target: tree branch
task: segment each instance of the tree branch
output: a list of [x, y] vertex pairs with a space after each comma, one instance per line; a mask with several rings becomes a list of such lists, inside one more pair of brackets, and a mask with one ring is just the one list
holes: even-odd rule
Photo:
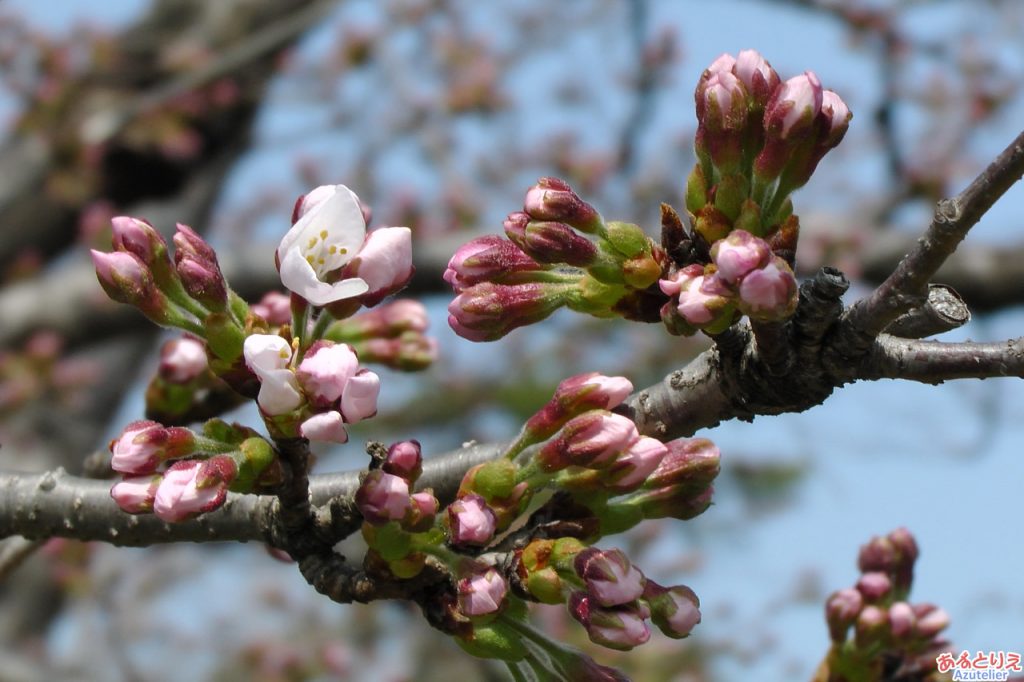
[[970, 230], [1001, 196], [1024, 175], [1024, 131], [957, 197], [938, 202], [932, 223], [914, 250], [903, 259], [892, 274], [867, 297], [853, 305], [845, 314], [850, 330], [873, 339], [898, 317], [912, 308], [923, 303], [926, 296], [926, 287], [939, 268], [954, 251]]
[[975, 343], [971, 342], [949, 343], [934, 341], [908, 340], [884, 334], [879, 336], [861, 371], [861, 377], [865, 379], [902, 379], [937, 384], [953, 379], [1003, 377], [1024, 377], [1024, 337], [993, 343]]

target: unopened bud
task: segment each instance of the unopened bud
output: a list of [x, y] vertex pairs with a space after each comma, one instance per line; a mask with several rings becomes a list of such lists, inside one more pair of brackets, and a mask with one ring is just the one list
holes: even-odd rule
[[557, 178], [545, 177], [527, 191], [523, 209], [533, 220], [563, 222], [583, 232], [592, 233], [600, 231], [603, 221], [594, 207], [581, 199], [568, 184]]

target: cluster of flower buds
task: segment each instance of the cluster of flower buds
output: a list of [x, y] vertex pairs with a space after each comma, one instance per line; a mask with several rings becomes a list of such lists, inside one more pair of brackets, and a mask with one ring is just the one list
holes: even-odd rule
[[111, 441], [111, 467], [123, 477], [111, 487], [110, 495], [122, 510], [135, 514], [152, 512], [164, 521], [179, 522], [219, 508], [226, 499], [227, 492], [251, 492], [254, 488], [274, 484], [277, 478], [276, 455], [270, 443], [248, 428], [215, 420], [207, 422], [201, 435], [183, 427], [166, 427], [156, 422], [145, 420], [128, 424], [119, 437]]
[[436, 360], [438, 351], [436, 339], [425, 335], [428, 325], [427, 311], [423, 304], [411, 299], [399, 299], [333, 323], [325, 330], [323, 338], [336, 342], [350, 344], [363, 362], [378, 363], [394, 369], [405, 371], [417, 371], [427, 368]]
[[697, 162], [687, 181], [686, 204], [691, 230], [688, 238], [693, 247], [687, 260], [672, 265], [659, 283], [663, 293], [671, 297], [660, 313], [670, 333], [690, 335], [699, 329], [711, 334], [721, 332], [744, 314], [759, 321], [780, 321], [792, 315], [797, 303], [797, 286], [791, 267], [799, 231], [799, 221], [793, 210], [790, 193], [805, 184], [824, 155], [842, 140], [852, 115], [835, 92], [824, 90], [812, 71], [783, 82], [768, 62], [755, 50], [744, 50], [736, 57], [724, 53], [703, 72], [695, 93], [698, 128], [696, 139]]
[[737, 228], [715, 243], [710, 252], [711, 263], [706, 265], [692, 264], [675, 270], [669, 278], [660, 280], [659, 287], [671, 300], [662, 307], [662, 319], [674, 334], [691, 334], [700, 329], [710, 333], [718, 333], [730, 326], [741, 313], [761, 321], [778, 321], [793, 315], [797, 302], [797, 281], [787, 261], [773, 253], [767, 241]]
[[826, 602], [826, 618], [833, 644], [824, 664], [836, 675], [829, 680], [881, 679], [883, 670], [899, 669], [917, 674], [917, 679], [932, 679], [925, 676], [936, 671], [936, 654], [949, 649], [949, 642], [939, 637], [950, 621], [947, 612], [931, 603], [911, 604], [907, 601], [913, 578], [913, 566], [918, 554], [918, 546], [908, 530], [900, 528], [883, 537], [875, 537], [860, 549], [858, 564], [862, 574], [854, 587], [840, 590], [832, 594]]
[[230, 290], [221, 272], [215, 252], [204, 240], [189, 227], [179, 224], [173, 239], [176, 249], [172, 259], [167, 243], [157, 230], [145, 220], [128, 217], [117, 217], [112, 220], [114, 250], [109, 253], [92, 250], [91, 254], [101, 286], [112, 300], [136, 306], [153, 321], [162, 326], [179, 328], [204, 340], [213, 356], [229, 363], [240, 357], [248, 308], [245, 302]]
[[658, 319], [642, 294], [660, 278], [666, 259], [664, 253], [637, 225], [604, 221], [595, 208], [581, 199], [564, 181], [554, 178], [543, 178], [527, 191], [523, 211], [510, 214], [504, 223], [507, 239], [494, 235], [477, 238], [457, 249], [443, 276], [457, 295], [449, 306], [449, 324], [458, 335], [473, 341], [492, 341], [516, 328], [541, 321], [563, 306], [599, 317], [621, 316], [630, 319]]
[[651, 635], [646, 621], [650, 619], [666, 635], [673, 638], [685, 638], [700, 620], [699, 601], [693, 591], [682, 585], [666, 588], [649, 579], [633, 565], [621, 550], [601, 550], [593, 546], [587, 547], [576, 538], [561, 538], [556, 540], [541, 539], [532, 541], [516, 553], [514, 565], [519, 589], [532, 599], [549, 604], [566, 603], [570, 614], [586, 628], [589, 637], [593, 642], [609, 648], [627, 650], [646, 642]]
[[273, 435], [281, 437], [304, 437], [311, 440], [340, 443], [348, 442], [345, 424], [352, 424], [376, 414], [380, 381], [377, 374], [359, 366], [358, 356], [349, 345], [320, 339], [301, 353], [297, 341], [292, 344], [281, 336], [269, 334], [252, 334], [245, 339], [243, 352], [246, 365], [259, 379], [260, 384], [257, 402]]
[[373, 556], [383, 561], [395, 577], [406, 578], [415, 576], [422, 570], [427, 554], [432, 553], [443, 544], [443, 534], [440, 529], [439, 502], [430, 490], [411, 492], [422, 471], [421, 445], [415, 440], [397, 442], [391, 445], [379, 467], [371, 469], [363, 476], [355, 496], [355, 503], [364, 520], [362, 532]]
[[723, 53], [702, 74], [695, 92], [698, 129], [696, 140], [697, 164], [688, 179], [686, 201], [688, 211], [693, 215], [694, 230], [709, 247], [734, 229], [743, 229], [764, 238], [777, 232], [793, 211], [788, 195], [807, 182], [822, 157], [843, 139], [851, 117], [848, 107], [835, 92], [823, 89], [816, 75], [809, 71], [783, 82], [767, 61], [755, 50], [742, 50], [737, 57]]

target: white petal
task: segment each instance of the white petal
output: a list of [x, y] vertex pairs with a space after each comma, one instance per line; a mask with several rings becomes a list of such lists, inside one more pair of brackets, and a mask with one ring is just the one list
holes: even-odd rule
[[265, 373], [275, 370], [280, 370], [287, 366], [292, 354], [292, 350], [290, 344], [280, 336], [264, 334], [252, 334], [244, 340], [243, 353], [247, 365], [253, 372], [262, 377]]
[[289, 412], [300, 406], [303, 401], [294, 373], [285, 369], [269, 371], [261, 377], [261, 385], [257, 400], [263, 411], [270, 415], [275, 416]]
[[304, 213], [282, 240], [277, 251], [279, 261], [283, 264], [285, 256], [294, 248], [298, 248], [303, 256], [307, 255], [310, 240], [318, 241], [323, 233], [327, 232], [326, 243], [338, 247], [334, 256], [325, 256], [326, 263], [317, 268], [320, 272], [328, 272], [337, 269], [349, 261], [356, 253], [364, 242], [366, 230], [365, 223], [357, 196], [345, 186], [338, 185], [334, 194], [316, 204]]
[[322, 306], [335, 301], [360, 295], [368, 290], [366, 282], [358, 278], [350, 278], [331, 284], [320, 281], [313, 269], [297, 248], [287, 252], [281, 263], [280, 275], [284, 286], [305, 299], [315, 306]]

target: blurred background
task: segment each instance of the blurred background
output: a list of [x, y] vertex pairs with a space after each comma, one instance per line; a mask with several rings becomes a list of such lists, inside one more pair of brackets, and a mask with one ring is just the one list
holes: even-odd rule
[[[508, 438], [563, 377], [585, 370], [627, 375], [639, 387], [653, 383], [706, 347], [704, 340], [669, 337], [660, 326], [588, 319], [566, 312], [491, 344], [470, 344], [448, 330], [441, 273], [454, 248], [479, 233], [496, 232], [538, 176], [562, 176], [607, 217], [635, 222], [656, 234], [660, 201], [681, 207], [684, 179], [693, 163], [693, 88], [702, 70], [721, 53], [757, 48], [785, 78], [813, 69], [855, 112], [849, 134], [794, 199], [803, 228], [797, 263], [803, 276], [831, 263], [855, 280], [850, 301], [884, 278], [929, 222], [935, 200], [956, 193], [1018, 133], [1024, 117], [1024, 3], [1007, 0], [600, 0], [477, 2], [466, 0], [110, 0], [103, 2], [6, 0], [0, 14], [0, 468], [26, 471], [62, 466], [74, 473], [93, 473], [98, 450], [142, 411], [142, 396], [164, 337], [137, 312], [104, 299], [86, 249], [109, 247], [111, 215], [143, 216], [168, 235], [180, 221], [203, 233], [219, 251], [228, 281], [252, 302], [278, 286], [272, 258], [296, 197], [319, 183], [346, 183], [373, 207], [373, 225], [411, 226], [418, 274], [406, 294], [427, 304], [441, 354], [432, 369], [411, 376], [383, 370], [380, 416], [355, 427], [349, 445], [322, 451], [318, 472], [364, 467], [363, 441], [418, 438], [427, 457], [470, 441]], [[626, 656], [600, 649], [592, 655], [642, 680], [807, 680], [829, 646], [822, 605], [829, 593], [856, 581], [856, 549], [871, 537], [905, 524], [922, 547], [912, 600], [937, 603], [951, 613], [953, 649], [1021, 651], [1024, 641], [1024, 533], [1019, 525], [1024, 467], [1024, 391], [1018, 378], [928, 386], [891, 382], [850, 385], [807, 413], [726, 424], [706, 433], [723, 451], [723, 470], [712, 509], [693, 521], [645, 525], [618, 540], [647, 574], [664, 583], [687, 582], [701, 597], [704, 621], [690, 638], [679, 643], [659, 636]], [[276, 561], [259, 546], [193, 546], [129, 549], [52, 540], [0, 583], [0, 680], [392, 680], [505, 679], [501, 670], [463, 655], [404, 604], [341, 607], [312, 592], [293, 566]], [[1024, 333], [1024, 189], [1017, 186], [986, 216], [938, 279], [957, 288], [976, 313], [971, 324], [942, 338], [995, 341]], [[586, 647], [585, 634], [561, 609], [537, 611], [552, 635]], [[255, 410], [231, 415], [256, 426]]]

